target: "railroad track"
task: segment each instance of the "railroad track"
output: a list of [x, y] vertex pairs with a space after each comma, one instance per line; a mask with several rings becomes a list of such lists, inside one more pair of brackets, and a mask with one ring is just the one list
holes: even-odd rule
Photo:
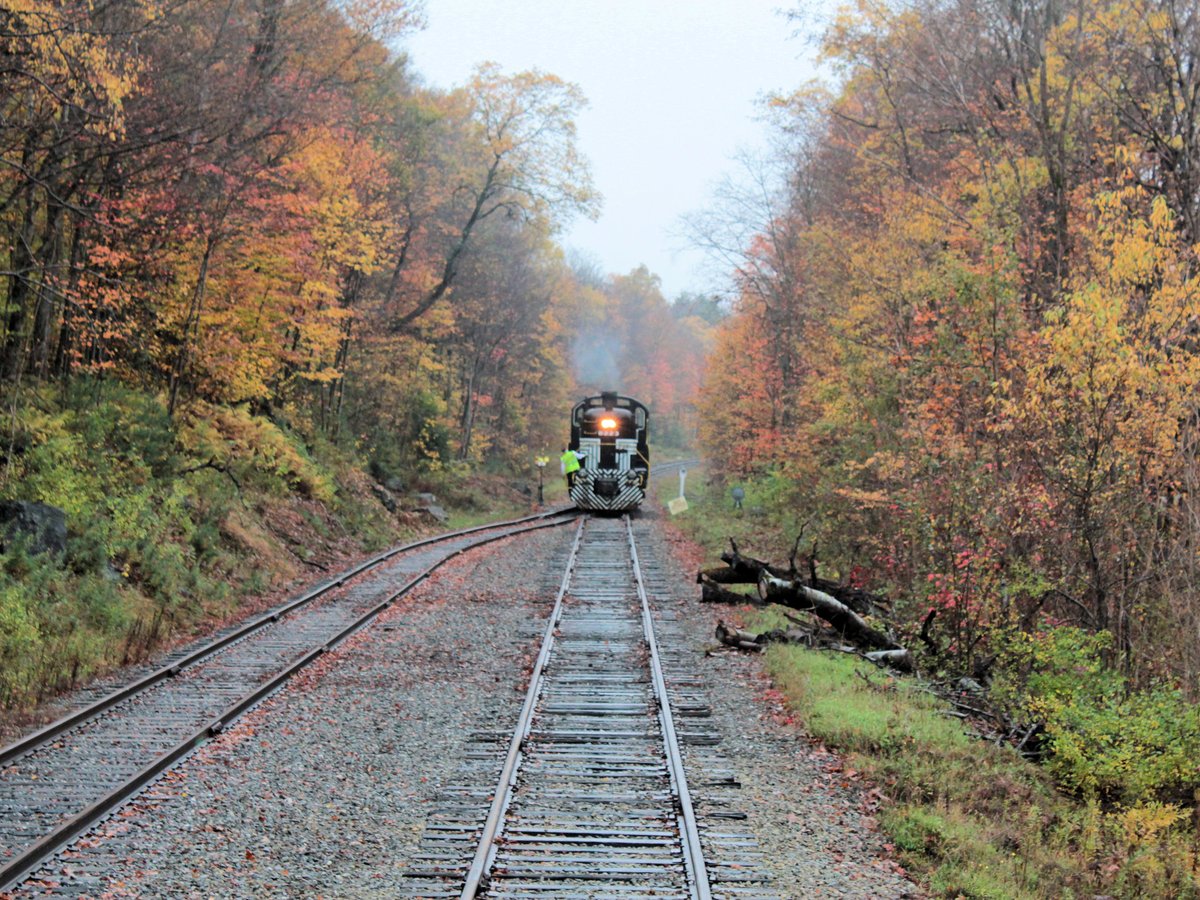
[[[533, 516], [463, 530], [393, 548], [327, 580], [273, 610], [168, 660], [167, 664], [131, 684], [103, 696], [24, 739], [0, 749], [0, 892], [9, 890], [201, 744], [228, 727], [232, 721], [280, 687], [287, 679], [359, 630], [444, 563], [468, 549], [509, 536], [570, 522], [572, 510], [556, 510]], [[355, 577], [387, 565], [407, 580], [400, 588], [364, 601], [336, 590]]]
[[[479, 780], [479, 772], [496, 769], [494, 748], [503, 736], [485, 733], [474, 736], [477, 748], [466, 761], [462, 783], [445, 787], [441, 804], [428, 821], [420, 854], [405, 871], [410, 884], [400, 896], [572, 900], [595, 897], [694, 900], [771, 897], [749, 834], [728, 828], [729, 818], [745, 818], [721, 809], [710, 809], [703, 825], [689, 789], [683, 750], [685, 743], [712, 744], [718, 740], [709, 731], [677, 728], [676, 717], [707, 717], [708, 707], [690, 692], [695, 683], [685, 678], [668, 687], [631, 522], [590, 517], [580, 522], [516, 728], [507, 739], [499, 776], [490, 784]], [[707, 783], [733, 784], [733, 777], [709, 771]], [[480, 805], [490, 798], [485, 820], [479, 820]], [[706, 848], [720, 858], [715, 867], [706, 858]]]

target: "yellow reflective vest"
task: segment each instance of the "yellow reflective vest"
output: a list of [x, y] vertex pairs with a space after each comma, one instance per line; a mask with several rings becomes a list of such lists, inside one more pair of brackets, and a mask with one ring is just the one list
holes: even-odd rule
[[580, 462], [575, 452], [569, 449], [561, 455], [562, 468], [563, 474], [569, 474], [580, 469]]

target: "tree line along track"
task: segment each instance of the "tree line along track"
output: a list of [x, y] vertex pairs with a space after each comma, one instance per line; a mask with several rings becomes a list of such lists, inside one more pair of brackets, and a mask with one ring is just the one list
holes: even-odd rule
[[[91, 703], [0, 751], [0, 891], [7, 890], [137, 793], [151, 781], [278, 688], [293, 675], [353, 634], [444, 564], [466, 550], [510, 536], [571, 522], [576, 511], [560, 508], [536, 515], [457, 531], [392, 548], [326, 580], [275, 609], [186, 652], [150, 674]], [[401, 587], [365, 604], [334, 594], [347, 581], [390, 563], [401, 568], [408, 580]]]
[[[707, 715], [705, 705], [669, 689], [632, 526], [628, 517], [581, 519], [514, 732], [509, 736], [499, 775], [490, 786], [464, 776], [464, 784], [449, 786], [441, 806], [429, 818], [421, 852], [406, 872], [410, 884], [401, 896], [573, 900], [577, 898], [764, 898], [773, 896], [743, 834], [726, 834], [719, 812], [703, 835], [689, 788], [681, 739], [672, 708], [685, 715]], [[711, 869], [705, 855], [705, 845], [724, 852], [720, 863]], [[481, 823], [478, 798], [492, 797]], [[487, 761], [486, 749], [473, 756]]]

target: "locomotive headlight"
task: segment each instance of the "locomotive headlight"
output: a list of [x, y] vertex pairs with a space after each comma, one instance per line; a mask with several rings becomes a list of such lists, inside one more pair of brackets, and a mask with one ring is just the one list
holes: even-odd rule
[[607, 431], [615, 430], [617, 427], [617, 422], [615, 418], [607, 417], [601, 419], [600, 424], [600, 428]]

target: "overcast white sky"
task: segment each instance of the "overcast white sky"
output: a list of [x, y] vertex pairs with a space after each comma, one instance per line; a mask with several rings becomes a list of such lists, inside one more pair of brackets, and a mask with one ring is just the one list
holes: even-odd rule
[[758, 121], [757, 99], [773, 91], [790, 91], [814, 76], [812, 43], [792, 36], [795, 27], [782, 12], [796, 5], [786, 0], [426, 0], [427, 28], [401, 42], [417, 70], [430, 85], [447, 88], [465, 83], [477, 62], [495, 61], [508, 73], [536, 68], [579, 84], [591, 104], [578, 122], [580, 144], [591, 163], [594, 180], [605, 201], [598, 223], [580, 219], [562, 238], [564, 244], [595, 258], [607, 273], [625, 274], [643, 263], [660, 277], [668, 300], [685, 290], [702, 291], [711, 286], [702, 269], [702, 258], [678, 236], [680, 216], [707, 205], [714, 182], [734, 167], [730, 159], [739, 149], [761, 145], [766, 128]]

